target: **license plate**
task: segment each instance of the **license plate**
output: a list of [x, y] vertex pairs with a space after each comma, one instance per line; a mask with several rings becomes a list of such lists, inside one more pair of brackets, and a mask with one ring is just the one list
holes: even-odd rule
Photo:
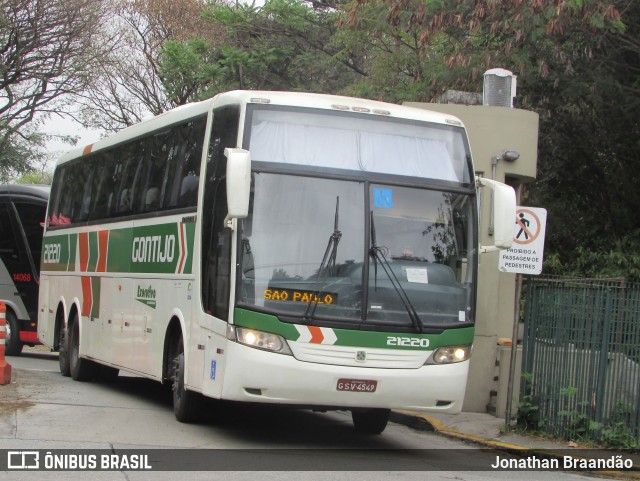
[[377, 380], [367, 380], [345, 379], [339, 379], [337, 383], [337, 390], [340, 391], [356, 392], [371, 393], [375, 392], [377, 387]]

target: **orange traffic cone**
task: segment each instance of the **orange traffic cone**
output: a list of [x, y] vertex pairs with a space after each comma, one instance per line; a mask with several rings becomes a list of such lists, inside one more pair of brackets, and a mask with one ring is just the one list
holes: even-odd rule
[[[11, 380], [11, 366], [5, 359], [5, 350], [6, 328], [6, 307], [4, 302], [0, 301], [0, 385], [10, 384]], [[13, 334], [16, 335], [17, 333]]]

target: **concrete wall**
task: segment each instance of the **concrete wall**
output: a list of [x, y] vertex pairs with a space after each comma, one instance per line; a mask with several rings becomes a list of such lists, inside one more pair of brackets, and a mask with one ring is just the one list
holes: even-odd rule
[[[419, 103], [405, 103], [404, 105], [442, 112], [457, 116], [467, 128], [476, 173], [492, 178], [491, 159], [500, 156], [506, 150], [517, 151], [521, 156], [514, 162], [499, 160], [496, 166], [496, 180], [509, 183], [518, 190], [518, 186], [535, 180], [537, 163], [538, 114], [524, 110], [500, 107], [469, 105]], [[498, 351], [498, 338], [512, 338], [515, 298], [515, 274], [501, 273], [498, 269], [499, 252], [481, 254], [480, 258], [476, 332], [465, 401], [463, 410], [473, 412], [486, 412], [492, 391], [506, 392], [508, 376], [504, 376], [504, 365], [496, 370], [496, 361], [500, 362]], [[483, 192], [481, 196], [480, 242], [484, 245], [492, 245], [492, 240], [488, 228], [490, 194]], [[500, 396], [500, 402], [506, 404], [506, 396]], [[504, 412], [504, 406], [497, 406], [497, 412]]]

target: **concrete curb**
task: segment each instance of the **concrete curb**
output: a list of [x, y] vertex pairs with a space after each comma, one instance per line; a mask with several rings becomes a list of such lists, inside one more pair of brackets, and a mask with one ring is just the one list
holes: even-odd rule
[[408, 426], [414, 428], [423, 429], [429, 431], [433, 431], [445, 436], [478, 444], [497, 449], [516, 452], [531, 451], [531, 448], [529, 448], [513, 444], [501, 442], [470, 434], [458, 431], [449, 427], [436, 418], [425, 414], [406, 411], [393, 411], [391, 420]]
[[[435, 432], [444, 436], [484, 446], [493, 449], [517, 455], [528, 453], [541, 457], [563, 460], [566, 453], [562, 454], [545, 449], [528, 447], [499, 441], [461, 432], [451, 428], [433, 416], [421, 413], [397, 410], [392, 412], [391, 421], [416, 429]], [[640, 480], [640, 465], [635, 463], [631, 471], [620, 471], [616, 470], [604, 471], [573, 471], [583, 473], [587, 472], [596, 474], [600, 477], [625, 480]], [[577, 452], [572, 457], [580, 459], [589, 459], [589, 456], [584, 456]]]
[[[515, 452], [531, 450], [531, 448], [489, 439], [479, 436], [461, 432], [449, 427], [436, 418], [425, 414], [406, 411], [394, 411], [398, 419], [406, 419], [405, 424], [411, 427], [423, 425], [430, 426], [425, 430], [434, 431], [445, 436], [479, 444], [498, 449], [506, 450], [510, 450]], [[418, 418], [411, 421], [406, 418]]]

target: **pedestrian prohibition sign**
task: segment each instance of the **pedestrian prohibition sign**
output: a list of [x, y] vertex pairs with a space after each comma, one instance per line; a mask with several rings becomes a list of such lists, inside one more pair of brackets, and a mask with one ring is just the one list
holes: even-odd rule
[[542, 269], [544, 243], [546, 219], [546, 209], [541, 208], [523, 207], [517, 207], [514, 231], [513, 244], [511, 248], [500, 252], [499, 270], [505, 272], [537, 275], [541, 273]]

